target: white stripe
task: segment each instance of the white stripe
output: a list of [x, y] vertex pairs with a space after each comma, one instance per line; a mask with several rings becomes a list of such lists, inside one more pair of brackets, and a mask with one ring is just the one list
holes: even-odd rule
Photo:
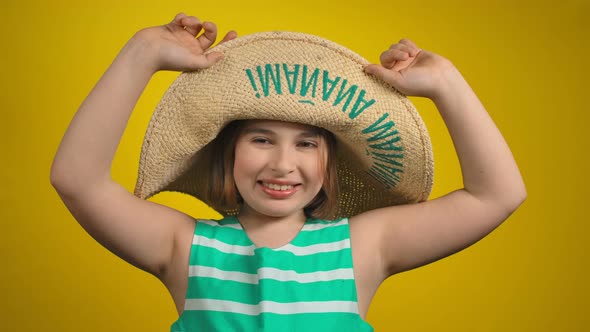
[[265, 313], [287, 314], [308, 313], [324, 313], [341, 312], [358, 313], [358, 306], [357, 302], [351, 301], [320, 301], [302, 302], [282, 303], [271, 301], [262, 301], [254, 305], [231, 301], [207, 299], [186, 299], [185, 304], [185, 310], [198, 310], [217, 311], [238, 313], [255, 316]]
[[[348, 238], [340, 241], [311, 245], [303, 247], [295, 246], [290, 243], [282, 247], [274, 249], [276, 251], [286, 251], [298, 256], [302, 256], [338, 251], [344, 249], [350, 248], [350, 242]], [[240, 245], [231, 245], [220, 241], [216, 239], [212, 239], [199, 235], [194, 235], [193, 242], [202, 246], [213, 248], [225, 253], [244, 255], [250, 256], [254, 255], [255, 245], [244, 246]]]
[[343, 219], [337, 222], [321, 223], [313, 223], [305, 224], [303, 228], [302, 227], [302, 231], [313, 231], [323, 229], [328, 227], [332, 227], [345, 225], [348, 221], [347, 219]]
[[207, 277], [244, 283], [253, 284], [258, 284], [260, 280], [267, 279], [279, 281], [292, 281], [300, 283], [307, 283], [338, 280], [354, 280], [353, 270], [350, 268], [344, 268], [325, 271], [319, 271], [307, 273], [300, 273], [290, 270], [282, 270], [274, 268], [258, 268], [258, 274], [252, 274], [235, 271], [226, 271], [211, 267], [196, 265], [191, 265], [189, 268], [189, 277]]
[[242, 272], [234, 271], [226, 271], [211, 267], [196, 265], [190, 265], [189, 268], [189, 277], [206, 277], [215, 278], [221, 280], [226, 280], [252, 284], [258, 284], [258, 276], [255, 274], [251, 274]]
[[262, 279], [270, 279], [280, 281], [293, 281], [301, 283], [307, 283], [325, 281], [341, 280], [345, 279], [349, 280], [354, 279], [353, 270], [350, 268], [344, 268], [326, 271], [319, 271], [307, 273], [298, 273], [292, 270], [288, 271], [272, 268], [261, 268], [257, 270], [261, 280]]
[[211, 220], [199, 220], [201, 219], [197, 220], [201, 223], [203, 223], [211, 226], [222, 227], [231, 228], [235, 229], [242, 230], [242, 228], [240, 224], [230, 224], [222, 225], [218, 222]]
[[343, 249], [350, 248], [350, 243], [349, 239], [344, 239], [344, 240], [333, 242], [311, 245], [303, 247], [295, 246], [291, 244], [288, 244], [280, 248], [274, 249], [277, 251], [287, 251], [292, 253], [297, 256], [303, 256], [321, 253], [331, 252], [338, 251]]
[[[306, 223], [300, 231], [313, 231], [323, 229], [328, 227], [332, 227], [344, 225], [349, 221], [347, 219], [343, 219], [337, 222], [317, 223]], [[241, 230], [244, 228], [238, 223], [234, 224], [229, 224], [221, 225], [218, 221], [203, 219], [204, 220], [199, 219], [198, 222], [206, 224], [211, 226], [218, 227], [224, 227]]]
[[220, 241], [216, 239], [212, 239], [202, 236], [198, 235], [194, 235], [193, 242], [202, 246], [213, 248], [225, 253], [244, 255], [250, 256], [254, 255], [254, 251], [255, 247], [254, 245], [245, 246], [237, 245], [231, 245]]

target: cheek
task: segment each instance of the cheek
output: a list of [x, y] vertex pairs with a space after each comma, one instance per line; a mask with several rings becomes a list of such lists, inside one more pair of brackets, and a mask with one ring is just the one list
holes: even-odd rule
[[321, 187], [325, 178], [326, 173], [325, 166], [327, 164], [318, 158], [310, 162], [305, 165], [305, 172], [309, 180], [307, 181], [312, 180], [317, 183], [317, 185]]
[[245, 163], [244, 158], [236, 154], [234, 161], [233, 173], [235, 181], [237, 182], [241, 180], [244, 176], [244, 172], [247, 171], [248, 165], [249, 164]]
[[247, 178], [248, 180], [247, 172], [245, 172], [245, 169], [240, 161], [236, 158], [235, 162], [234, 163], [233, 173], [234, 183], [240, 195], [243, 195], [243, 190], [245, 189], [246, 183]]
[[242, 180], [247, 176], [252, 176], [260, 166], [259, 167], [260, 158], [253, 158], [252, 152], [242, 148], [243, 149], [236, 149], [234, 160], [233, 174], [236, 181]]

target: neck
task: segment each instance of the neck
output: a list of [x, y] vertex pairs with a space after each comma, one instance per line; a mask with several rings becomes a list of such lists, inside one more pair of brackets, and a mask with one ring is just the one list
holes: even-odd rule
[[303, 211], [304, 210], [285, 216], [277, 216], [279, 217], [264, 215], [245, 205], [239, 211], [238, 218], [243, 227], [250, 230], [272, 227], [285, 228], [301, 228], [307, 219]]

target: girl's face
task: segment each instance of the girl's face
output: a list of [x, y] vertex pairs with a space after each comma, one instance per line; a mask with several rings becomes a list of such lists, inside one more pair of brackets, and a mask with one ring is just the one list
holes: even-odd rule
[[236, 185], [239, 192], [244, 201], [245, 207], [250, 208], [261, 214], [274, 217], [281, 217], [299, 213], [303, 215], [303, 209], [318, 193], [322, 187], [327, 160], [326, 145], [324, 139], [315, 132], [312, 127], [300, 124], [276, 121], [257, 120], [246, 123], [236, 141], [234, 168], [233, 172]]

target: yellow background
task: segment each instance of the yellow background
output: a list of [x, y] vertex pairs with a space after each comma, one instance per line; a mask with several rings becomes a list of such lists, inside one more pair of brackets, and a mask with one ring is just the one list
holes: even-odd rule
[[[491, 235], [465, 251], [425, 267], [393, 277], [383, 284], [369, 309], [368, 320], [379, 331], [587, 331], [589, 323], [588, 223], [586, 195], [589, 188], [587, 161], [589, 111], [584, 99], [588, 94], [588, 43], [590, 8], [585, 0], [537, 1], [348, 1], [303, 0], [287, 2], [254, 0], [217, 2], [144, 0], [140, 1], [8, 1], [1, 4], [0, 123], [1, 146], [0, 235], [0, 331], [166, 331], [176, 318], [173, 303], [164, 287], [153, 277], [125, 263], [93, 241], [70, 216], [49, 183], [49, 169], [53, 156], [74, 112], [129, 37], [142, 27], [165, 24], [180, 10], [217, 23], [222, 33], [234, 28], [242, 35], [258, 31], [291, 30], [315, 34], [349, 47], [371, 61], [377, 61], [380, 52], [404, 36], [421, 46], [450, 58], [473, 86], [510, 144], [525, 179], [529, 195], [524, 205]], [[135, 110], [114, 161], [113, 175], [131, 191], [134, 185], [142, 137], [154, 107], [176, 73], [159, 73], [154, 77]], [[427, 124], [433, 140], [436, 168], [433, 197], [437, 197], [461, 185], [458, 163], [442, 121], [429, 100], [413, 99]], [[199, 217], [213, 216], [213, 212], [187, 198], [165, 193], [155, 199]]]

